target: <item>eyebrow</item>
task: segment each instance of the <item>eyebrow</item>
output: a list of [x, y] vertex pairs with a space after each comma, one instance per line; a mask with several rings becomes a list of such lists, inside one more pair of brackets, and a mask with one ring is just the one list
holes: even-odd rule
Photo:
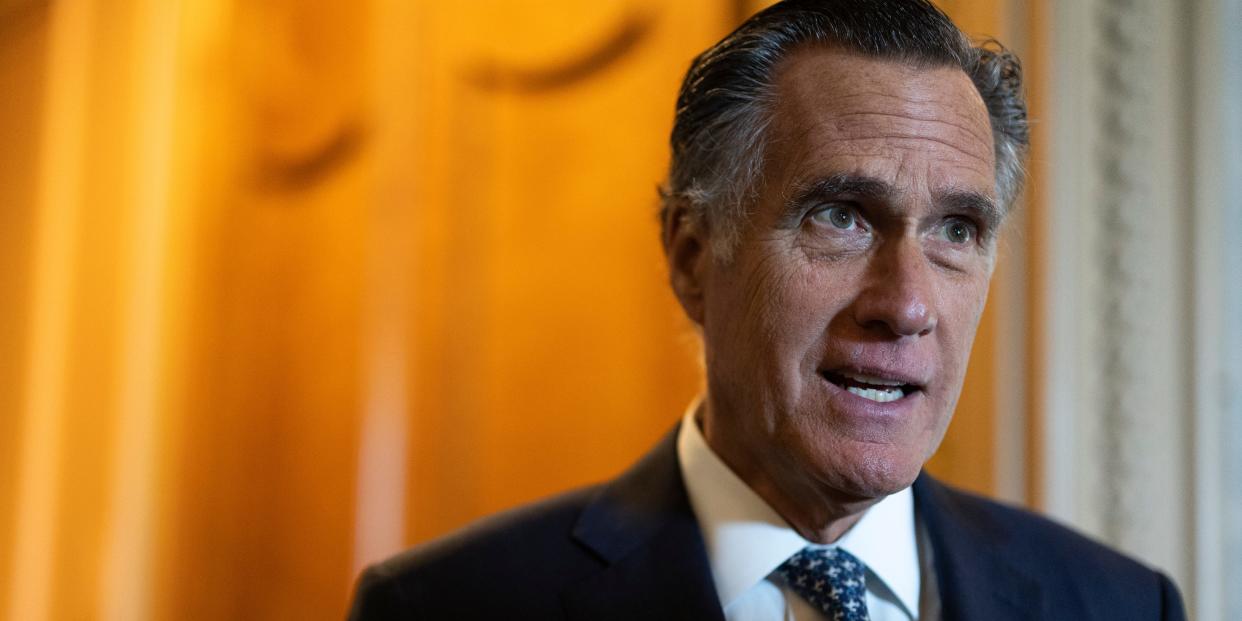
[[976, 192], [955, 190], [934, 195], [936, 202], [952, 212], [970, 214], [981, 226], [984, 231], [993, 234], [998, 230], [1004, 218], [1003, 211], [994, 199]]
[[872, 177], [842, 173], [818, 179], [795, 190], [785, 202], [782, 220], [800, 218], [806, 206], [815, 201], [838, 199], [844, 196], [851, 196], [870, 202], [886, 202], [894, 198], [896, 191], [890, 184]]
[[[884, 204], [894, 202], [900, 192], [889, 183], [874, 177], [845, 173], [840, 173], [818, 179], [797, 189], [785, 202], [782, 212], [782, 221], [790, 222], [800, 220], [807, 205], [817, 201], [839, 200], [844, 197], [852, 197], [861, 201]], [[968, 214], [978, 221], [986, 231], [995, 231], [1003, 219], [1003, 213], [996, 201], [987, 195], [967, 190], [951, 190], [935, 193], [933, 199], [940, 210]]]

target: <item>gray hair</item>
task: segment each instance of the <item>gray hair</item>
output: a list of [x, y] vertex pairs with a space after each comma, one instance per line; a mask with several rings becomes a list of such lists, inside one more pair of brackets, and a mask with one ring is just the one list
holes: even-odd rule
[[975, 47], [942, 11], [926, 0], [785, 0], [751, 17], [730, 35], [694, 59], [680, 89], [671, 139], [672, 159], [667, 181], [661, 189], [661, 227], [678, 204], [687, 207], [690, 217], [711, 232], [711, 250], [719, 260], [729, 260], [758, 189], [764, 161], [774, 91], [773, 80], [776, 66], [795, 49], [809, 45], [828, 45], [869, 56], [925, 66], [959, 66], [973, 81], [988, 109], [994, 139], [996, 191], [1001, 207], [1007, 211], [1020, 192], [1025, 177], [1024, 160], [1030, 142], [1019, 59], [992, 39]]

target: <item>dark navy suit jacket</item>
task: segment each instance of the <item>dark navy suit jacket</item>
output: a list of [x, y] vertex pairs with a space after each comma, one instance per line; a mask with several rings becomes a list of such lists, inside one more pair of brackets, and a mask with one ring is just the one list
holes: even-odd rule
[[[570, 493], [490, 518], [455, 534], [408, 551], [367, 569], [359, 580], [350, 618], [354, 621], [425, 619], [493, 620], [504, 619], [594, 620], [699, 619], [723, 620], [702, 537], [683, 485], [672, 433], [634, 467], [611, 483]], [[1045, 519], [949, 488], [923, 473], [913, 485], [914, 501], [931, 539], [944, 620], [1182, 620], [1185, 616], [1178, 590], [1165, 576]]]

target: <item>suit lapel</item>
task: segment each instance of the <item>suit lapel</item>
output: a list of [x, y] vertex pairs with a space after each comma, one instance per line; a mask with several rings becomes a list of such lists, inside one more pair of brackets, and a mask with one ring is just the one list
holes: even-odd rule
[[676, 427], [648, 456], [600, 493], [581, 514], [572, 536], [604, 561], [606, 567], [564, 594], [563, 600], [570, 619], [724, 619], [711, 575], [703, 540], [684, 488], [675, 449]]
[[984, 621], [993, 619], [1036, 620], [1043, 618], [1042, 596], [1038, 583], [1026, 575], [1001, 552], [1005, 542], [1000, 530], [990, 523], [988, 517], [963, 504], [952, 492], [924, 473], [920, 475], [913, 486], [916, 508], [927, 529], [933, 553], [943, 619], [957, 621]]

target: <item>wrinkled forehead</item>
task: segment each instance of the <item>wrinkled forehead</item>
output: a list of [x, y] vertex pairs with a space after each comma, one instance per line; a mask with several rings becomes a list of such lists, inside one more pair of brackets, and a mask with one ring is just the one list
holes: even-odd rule
[[786, 168], [797, 163], [830, 165], [833, 157], [849, 158], [853, 161], [867, 161], [867, 156], [890, 159], [895, 151], [917, 152], [924, 159], [935, 163], [942, 172], [967, 184], [985, 186], [989, 193], [995, 193], [995, 153], [990, 121], [985, 104], [970, 78], [958, 67], [921, 65], [897, 60], [878, 59], [829, 48], [816, 47], [799, 50], [784, 61], [776, 76], [771, 124], [775, 155]]

